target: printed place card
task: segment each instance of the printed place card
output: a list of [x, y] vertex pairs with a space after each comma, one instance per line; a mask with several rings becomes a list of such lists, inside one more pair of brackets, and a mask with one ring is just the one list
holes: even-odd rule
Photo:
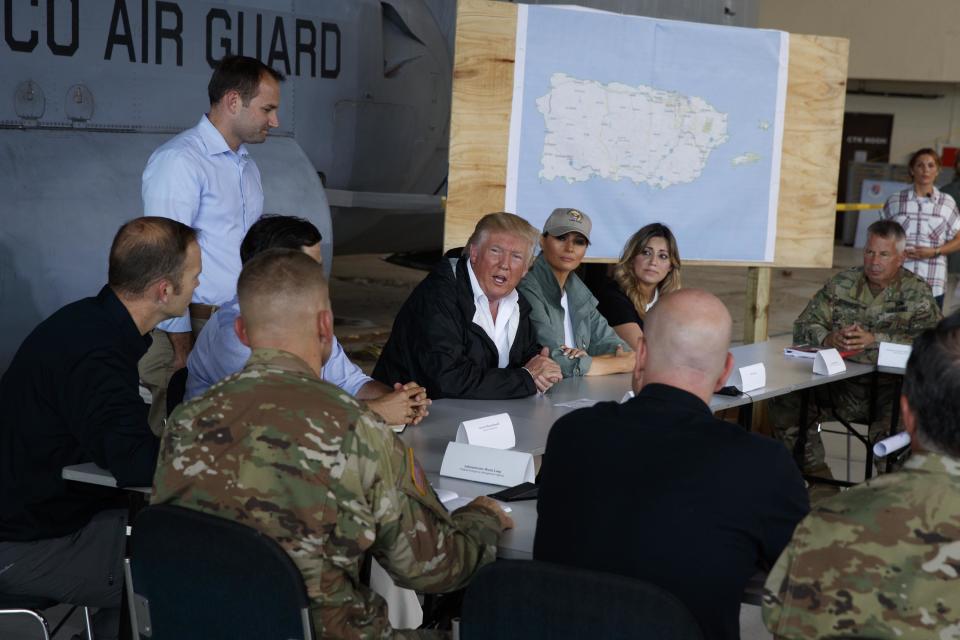
[[910, 355], [912, 351], [912, 346], [908, 345], [886, 342], [881, 342], [879, 346], [878, 362], [878, 366], [882, 366], [900, 368], [905, 368]]
[[503, 413], [461, 422], [457, 430], [456, 442], [498, 449], [512, 449], [516, 444], [515, 432], [510, 417], [507, 413]]
[[846, 371], [845, 363], [837, 350], [833, 348], [818, 351], [814, 359], [813, 370], [813, 374], [826, 375], [832, 375]]
[[449, 442], [441, 464], [440, 475], [507, 487], [511, 487], [526, 482], [534, 482], [534, 457], [528, 453], [498, 449], [455, 442]]
[[733, 370], [727, 383], [728, 386], [734, 386], [740, 389], [741, 393], [747, 393], [754, 390], [762, 388], [766, 385], [765, 365], [762, 363], [755, 364], [742, 367]]

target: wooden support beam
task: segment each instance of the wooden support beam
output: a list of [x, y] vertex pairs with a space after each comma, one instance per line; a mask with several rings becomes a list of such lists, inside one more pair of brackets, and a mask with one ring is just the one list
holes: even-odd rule
[[[768, 337], [769, 309], [771, 279], [771, 267], [748, 267], [746, 305], [744, 321], [744, 344], [765, 341]], [[767, 410], [766, 401], [760, 401], [753, 404], [752, 425], [753, 431], [770, 435], [767, 420]]]
[[744, 344], [766, 341], [768, 335], [769, 307], [770, 294], [771, 274], [771, 267], [748, 267], [746, 305], [744, 321]]

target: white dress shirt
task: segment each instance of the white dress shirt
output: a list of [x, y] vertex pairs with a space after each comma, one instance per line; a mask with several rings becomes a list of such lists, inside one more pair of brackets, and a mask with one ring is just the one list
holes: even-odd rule
[[520, 317], [518, 300], [520, 296], [515, 289], [499, 300], [496, 320], [494, 320], [490, 311], [490, 303], [479, 284], [469, 259], [466, 264], [473, 293], [476, 310], [472, 321], [482, 328], [497, 348], [498, 352], [498, 368], [508, 367], [510, 350], [517, 334]]
[[[223, 304], [234, 296], [241, 265], [239, 250], [243, 238], [250, 227], [262, 214], [264, 201], [260, 173], [244, 145], [235, 152], [231, 150], [222, 135], [205, 115], [196, 126], [181, 133], [155, 150], [148, 161], [142, 177], [142, 196], [145, 215], [167, 217], [191, 226], [199, 232], [198, 240], [202, 259], [202, 271], [199, 284], [193, 295], [192, 302], [214, 305]], [[169, 319], [157, 327], [172, 333], [190, 332], [189, 312], [182, 317]]]
[[571, 348], [579, 348], [575, 343], [574, 333], [571, 316], [569, 309], [567, 293], [563, 290], [560, 301], [560, 305], [564, 313], [564, 345]]
[[[184, 400], [189, 400], [204, 393], [212, 384], [242, 369], [251, 355], [251, 350], [240, 341], [234, 330], [234, 322], [240, 311], [236, 296], [218, 310], [204, 326], [200, 333], [187, 361], [188, 375]], [[373, 380], [349, 360], [338, 340], [334, 337], [330, 356], [322, 370], [322, 379], [339, 387], [354, 397], [363, 385]]]

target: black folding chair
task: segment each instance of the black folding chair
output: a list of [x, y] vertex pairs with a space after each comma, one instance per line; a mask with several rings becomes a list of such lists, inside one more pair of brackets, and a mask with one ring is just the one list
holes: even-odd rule
[[274, 540], [249, 527], [221, 518], [179, 507], [160, 505], [146, 508], [137, 517], [132, 530], [130, 559], [128, 563], [128, 582], [132, 621], [139, 634], [154, 640], [213, 640], [221, 638], [234, 640], [274, 638], [286, 640], [311, 640], [313, 635], [308, 598], [302, 576], [291, 558]]
[[502, 639], [547, 639], [554, 640], [582, 638], [668, 640], [702, 640], [702, 634], [699, 625], [688, 610], [675, 596], [652, 584], [626, 577], [535, 561], [499, 560], [480, 570], [467, 589], [463, 605], [460, 632], [461, 640]]
[[[77, 608], [77, 605], [70, 608], [53, 630], [49, 629], [49, 624], [42, 610], [51, 608], [59, 603], [52, 599], [41, 597], [0, 594], [0, 617], [19, 616], [28, 618], [33, 623], [32, 627], [37, 637], [43, 640], [51, 640]], [[90, 613], [87, 607], [82, 608], [86, 632], [89, 639], [93, 640], [92, 622]]]

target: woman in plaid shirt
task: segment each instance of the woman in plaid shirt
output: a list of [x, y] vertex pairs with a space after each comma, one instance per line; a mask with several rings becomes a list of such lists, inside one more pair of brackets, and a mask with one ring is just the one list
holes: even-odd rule
[[914, 183], [912, 187], [891, 196], [884, 205], [881, 218], [896, 220], [904, 228], [907, 237], [906, 260], [903, 266], [925, 280], [930, 286], [933, 294], [942, 310], [947, 270], [946, 255], [960, 249], [960, 212], [954, 199], [933, 186], [940, 171], [941, 163], [937, 152], [930, 148], [923, 148], [915, 152], [910, 158], [909, 167]]

